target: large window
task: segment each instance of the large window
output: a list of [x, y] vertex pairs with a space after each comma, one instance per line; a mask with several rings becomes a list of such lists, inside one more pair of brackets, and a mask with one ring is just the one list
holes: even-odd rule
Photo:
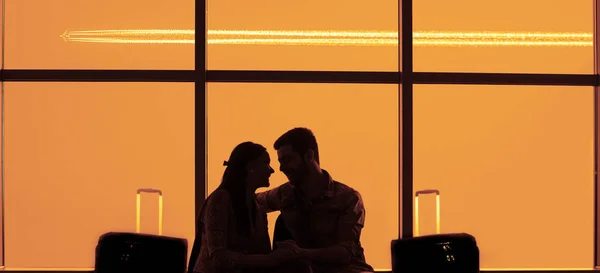
[[[268, 147], [274, 170], [279, 168], [276, 158], [277, 154], [273, 147], [274, 141], [289, 129], [299, 126], [310, 127], [317, 137], [322, 167], [330, 172], [333, 178], [361, 192], [366, 209], [366, 224], [361, 238], [368, 262], [375, 268], [390, 268], [389, 242], [397, 237], [398, 223], [398, 146], [397, 85], [340, 85], [318, 84], [256, 84], [212, 83], [208, 86], [207, 101], [208, 143], [208, 192], [212, 192], [219, 184], [224, 170], [222, 165], [236, 145], [244, 141], [253, 141]], [[282, 173], [278, 171], [271, 178], [272, 187], [278, 186], [287, 181]], [[269, 218], [271, 236], [278, 213], [270, 213]]]
[[[441, 194], [441, 233], [466, 232], [474, 235], [480, 247], [482, 271], [513, 271], [590, 270], [600, 264], [598, 181], [599, 75], [600, 53], [596, 28], [600, 23], [600, 0], [578, 1], [383, 0], [379, 1], [335, 0], [278, 1], [204, 0], [117, 0], [87, 1], [0, 0], [0, 194], [0, 270], [93, 270], [97, 236], [110, 231], [136, 231], [136, 189], [157, 188], [164, 192], [163, 235], [186, 238], [191, 249], [194, 237], [195, 218], [205, 198], [217, 187], [223, 172], [222, 164], [236, 144], [247, 140], [264, 144], [274, 159], [273, 141], [288, 129], [302, 125], [316, 132], [323, 166], [337, 180], [361, 191], [367, 211], [362, 240], [368, 262], [380, 271], [391, 269], [390, 239], [436, 233], [435, 198], [424, 195], [414, 207], [415, 191], [437, 188]], [[144, 194], [141, 201], [141, 231], [157, 234], [158, 197]], [[271, 178], [272, 188], [285, 182], [285, 178], [278, 170]], [[270, 213], [271, 233], [278, 213]]]
[[[194, 178], [193, 85], [188, 83], [6, 83], [5, 88], [5, 184], [4, 217], [6, 266], [10, 268], [89, 268], [94, 266], [94, 251], [99, 235], [111, 231], [136, 231], [136, 190], [140, 188], [155, 188], [163, 191], [164, 213], [163, 235], [194, 239]], [[157, 234], [158, 230], [158, 198], [153, 195], [143, 195], [141, 206], [141, 231]]]
[[527, 0], [484, 1], [474, 0], [414, 0], [414, 71], [451, 72], [493, 72], [516, 73], [551, 73], [562, 74], [593, 73], [594, 55], [593, 37], [594, 25], [593, 1]]
[[[435, 189], [440, 190], [440, 227], [442, 233], [469, 232], [477, 238], [481, 253], [481, 267], [498, 269], [515, 268], [592, 268], [594, 252], [594, 119], [593, 87], [422, 85], [416, 85], [414, 91], [414, 190]], [[426, 196], [419, 201], [419, 235], [436, 233], [435, 197]]]
[[310, 0], [297, 1], [263, 0], [254, 1], [236, 0], [206, 0], [208, 5], [207, 13], [208, 37], [208, 69], [290, 70], [359, 71], [398, 71], [398, 34], [398, 0], [380, 0], [367, 3], [360, 0], [332, 1]]
[[188, 69], [194, 69], [194, 0], [177, 0], [176, 4], [170, 1], [150, 0], [113, 0], [91, 1], [65, 0], [59, 2], [40, 0], [4, 0], [5, 10], [5, 68], [12, 69]]

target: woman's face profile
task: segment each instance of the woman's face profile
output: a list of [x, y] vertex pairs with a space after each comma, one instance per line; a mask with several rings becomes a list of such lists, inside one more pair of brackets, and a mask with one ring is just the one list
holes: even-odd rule
[[248, 186], [256, 189], [262, 187], [270, 187], [269, 179], [271, 175], [274, 171], [270, 165], [270, 157], [267, 151], [263, 153], [263, 154], [256, 159], [252, 160], [248, 165], [248, 178], [247, 180], [249, 184]]

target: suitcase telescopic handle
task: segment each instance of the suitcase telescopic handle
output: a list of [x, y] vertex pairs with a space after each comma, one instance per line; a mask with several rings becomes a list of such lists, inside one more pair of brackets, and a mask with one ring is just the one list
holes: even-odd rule
[[435, 189], [428, 189], [424, 190], [416, 191], [415, 196], [418, 197], [419, 195], [430, 194], [434, 194], [438, 195], [440, 194], [439, 190]]
[[441, 231], [440, 220], [440, 191], [436, 189], [426, 189], [424, 190], [420, 190], [415, 192], [415, 220], [414, 218], [415, 224], [414, 223], [415, 229], [415, 236], [419, 236], [419, 195], [435, 194], [436, 196], [436, 232], [438, 235]]
[[141, 188], [137, 190], [137, 194], [139, 194], [143, 192], [148, 193], [158, 193], [160, 197], [161, 195], [162, 197], [162, 191], [158, 189], [146, 188]]
[[137, 190], [136, 199], [136, 233], [140, 233], [141, 225], [141, 193], [157, 193], [159, 196], [158, 229], [158, 235], [162, 235], [163, 213], [163, 195], [161, 190], [148, 188], [142, 188]]

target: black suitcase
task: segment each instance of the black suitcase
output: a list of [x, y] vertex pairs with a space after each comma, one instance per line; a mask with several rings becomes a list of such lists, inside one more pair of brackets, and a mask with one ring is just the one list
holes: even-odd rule
[[186, 265], [188, 245], [186, 239], [161, 236], [162, 230], [162, 206], [160, 206], [159, 215], [159, 235], [143, 234], [139, 233], [140, 227], [140, 204], [139, 200], [141, 192], [149, 192], [158, 193], [162, 204], [162, 193], [158, 190], [139, 189], [137, 194], [138, 202], [137, 201], [136, 226], [137, 233], [117, 232], [111, 232], [101, 235], [96, 248], [95, 265], [95, 273], [147, 273], [151, 272], [170, 273], [184, 273], [186, 270]]
[[[436, 193], [436, 224], [437, 234], [397, 240], [393, 240], [391, 245], [392, 259], [392, 271], [395, 273], [428, 273], [432, 272], [441, 273], [451, 272], [470, 273], [480, 273], [479, 250], [475, 239], [472, 235], [464, 233], [448, 234], [439, 234], [440, 230], [439, 219], [439, 191], [435, 190], [418, 191], [415, 197], [415, 207], [418, 207], [418, 195], [423, 194]], [[418, 223], [418, 208], [415, 214], [415, 222]], [[415, 234], [418, 235], [418, 224], [416, 224]]]
[[100, 237], [96, 250], [95, 273], [124, 273], [145, 272], [184, 273], [186, 270], [187, 248], [187, 242], [185, 239], [145, 234], [129, 233], [109, 232]]
[[451, 272], [470, 273], [479, 273], [479, 251], [474, 237], [465, 233], [457, 234], [439, 234], [396, 240], [392, 241], [392, 271], [396, 273], [428, 273], [432, 272], [441, 273]]

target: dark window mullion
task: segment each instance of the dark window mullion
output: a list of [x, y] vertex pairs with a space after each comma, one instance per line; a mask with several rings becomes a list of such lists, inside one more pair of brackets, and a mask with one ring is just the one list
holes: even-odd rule
[[399, 107], [398, 111], [399, 131], [399, 183], [398, 187], [399, 193], [399, 224], [398, 228], [399, 232], [399, 238], [409, 238], [413, 236], [413, 127], [413, 85], [415, 78], [413, 72], [413, 12], [412, 7], [413, 0], [398, 0], [399, 16], [398, 14], [399, 46], [399, 69], [402, 75], [401, 82], [399, 86]]
[[9, 82], [19, 81], [24, 82], [194, 82], [196, 79], [196, 74], [194, 70], [28, 70], [6, 69], [2, 71], [2, 81]]
[[[195, 207], [195, 213], [194, 217], [198, 216], [206, 195], [207, 183], [206, 160], [207, 154], [206, 145], [207, 141], [206, 126], [206, 90], [207, 84], [206, 76], [207, 64], [206, 43], [207, 27], [206, 23], [207, 19], [207, 0], [195, 0], [195, 69], [191, 77], [195, 83], [195, 104], [194, 108], [195, 118]], [[197, 226], [197, 221], [194, 222]]]
[[[6, 82], [157, 82], [235, 82], [258, 83], [345, 83], [368, 84], [399, 84], [401, 73], [397, 72], [355, 71], [272, 71], [250, 70], [173, 70], [28, 70], [6, 69], [1, 71], [1, 79]], [[597, 75], [575, 74], [527, 74], [505, 73], [474, 73], [452, 72], [412, 72], [411, 76], [413, 84], [453, 84], [464, 85], [468, 84], [491, 85], [546, 85], [569, 86], [595, 86], [599, 84]]]
[[[596, 83], [594, 89], [594, 164], [594, 239], [594, 267], [597, 268], [600, 266], [599, 234], [598, 233], [599, 223], [600, 219], [598, 215], [600, 203], [599, 198], [598, 175], [599, 166], [600, 162], [598, 157], [599, 153], [600, 136], [598, 131], [600, 124], [599, 95], [600, 89], [597, 82]], [[594, 71], [596, 80], [598, 81], [600, 70], [600, 32], [599, 26], [600, 21], [600, 0], [594, 0], [594, 46]]]

